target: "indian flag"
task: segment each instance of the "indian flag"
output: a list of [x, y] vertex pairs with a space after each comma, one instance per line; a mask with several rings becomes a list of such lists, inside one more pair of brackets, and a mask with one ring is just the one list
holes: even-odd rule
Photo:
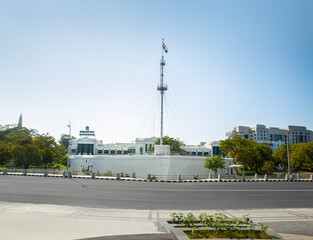
[[163, 45], [162, 46], [165, 52], [166, 52], [167, 54], [168, 50], [164, 42], [163, 41]]

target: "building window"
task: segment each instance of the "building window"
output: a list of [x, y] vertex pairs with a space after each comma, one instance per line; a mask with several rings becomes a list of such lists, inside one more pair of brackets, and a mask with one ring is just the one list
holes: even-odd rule
[[222, 155], [222, 153], [219, 147], [217, 146], [213, 146], [213, 156], [220, 155]]
[[90, 155], [88, 154], [92, 155], [94, 154], [93, 149], [94, 151], [94, 144], [78, 144], [78, 154], [85, 155]]
[[274, 137], [274, 141], [282, 141], [282, 135], [275, 135]]

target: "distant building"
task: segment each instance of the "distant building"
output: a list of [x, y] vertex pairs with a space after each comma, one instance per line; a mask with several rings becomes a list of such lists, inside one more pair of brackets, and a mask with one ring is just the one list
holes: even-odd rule
[[287, 136], [288, 138], [288, 142], [292, 144], [299, 143], [310, 143], [313, 139], [313, 133], [311, 130], [307, 130], [307, 128], [303, 126], [293, 126], [289, 125], [286, 129], [282, 129], [275, 127], [267, 127], [263, 125], [258, 124], [253, 128], [245, 126], [238, 126], [234, 127], [232, 131], [228, 133], [229, 137], [237, 135], [241, 136], [241, 137], [254, 140], [258, 142], [267, 142], [272, 144], [272, 149], [277, 149], [281, 145], [287, 143]]

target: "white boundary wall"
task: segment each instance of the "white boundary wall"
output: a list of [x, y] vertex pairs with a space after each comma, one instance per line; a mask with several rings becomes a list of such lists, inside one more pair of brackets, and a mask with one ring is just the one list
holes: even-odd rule
[[[175, 175], [179, 174], [184, 175], [195, 175], [193, 174], [206, 175], [213, 174], [213, 172], [203, 167], [205, 161], [205, 157], [185, 156], [165, 155], [161, 156], [147, 155], [70, 155], [70, 164], [73, 170], [81, 171], [83, 169], [93, 171], [106, 172], [108, 169], [114, 173], [119, 172], [130, 173], [147, 174], [149, 173], [153, 175]], [[218, 171], [218, 174], [230, 174], [230, 169], [223, 169]], [[225, 159], [226, 166], [232, 165], [233, 163], [232, 159]]]

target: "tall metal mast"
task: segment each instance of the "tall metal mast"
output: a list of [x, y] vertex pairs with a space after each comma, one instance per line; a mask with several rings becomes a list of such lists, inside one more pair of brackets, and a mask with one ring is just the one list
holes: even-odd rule
[[164, 92], [167, 91], [167, 85], [163, 83], [164, 72], [163, 69], [165, 65], [164, 54], [164, 50], [163, 46], [164, 42], [164, 39], [162, 39], [162, 56], [160, 64], [160, 83], [157, 87], [157, 90], [160, 91], [161, 95], [161, 129], [160, 140], [160, 144], [161, 146], [163, 142], [162, 137], [163, 139], [163, 102]]

